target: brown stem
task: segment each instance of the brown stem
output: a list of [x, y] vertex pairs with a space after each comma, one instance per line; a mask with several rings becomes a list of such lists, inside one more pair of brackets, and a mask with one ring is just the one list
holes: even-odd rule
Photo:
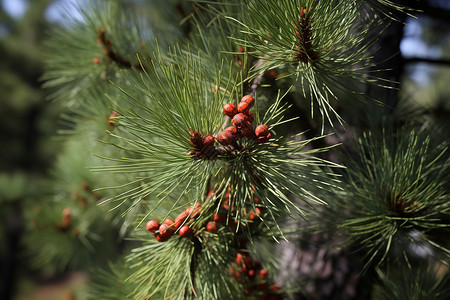
[[194, 293], [195, 297], [197, 297], [197, 293], [196, 295], [194, 284], [195, 284], [195, 272], [196, 270], [198, 257], [201, 252], [202, 248], [202, 245], [198, 238], [193, 237], [194, 247], [194, 251], [192, 255], [190, 266], [190, 272], [192, 283], [192, 292]]
[[[258, 76], [254, 78], [252, 82], [250, 87], [247, 92], [246, 95], [250, 95], [253, 97], [255, 96], [256, 90], [261, 84], [263, 79], [264, 73], [265, 72], [261, 72]], [[256, 64], [255, 66], [256, 68], [257, 69], [264, 65], [266, 61], [267, 60], [261, 59], [259, 59]]]
[[114, 62], [120, 67], [129, 69], [133, 67], [141, 71], [143, 71], [143, 69], [140, 63], [138, 62], [131, 63], [130, 61], [123, 57], [113, 51], [112, 46], [112, 41], [107, 39], [106, 38], [106, 34], [104, 29], [100, 28], [98, 30], [97, 38], [98, 40], [103, 46], [106, 57], [112, 62]]

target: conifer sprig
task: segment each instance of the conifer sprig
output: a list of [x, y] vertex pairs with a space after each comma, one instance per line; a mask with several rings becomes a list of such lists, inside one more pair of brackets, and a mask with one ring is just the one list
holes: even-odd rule
[[432, 260], [426, 260], [419, 263], [418, 266], [412, 269], [406, 265], [402, 264], [399, 265], [395, 264], [384, 269], [378, 268], [377, 270], [378, 279], [373, 289], [372, 295], [374, 299], [386, 300], [391, 299], [405, 300], [412, 299], [431, 299], [442, 300], [447, 299], [450, 292], [450, 274], [446, 268]]
[[402, 14], [408, 15], [412, 17], [414, 17], [415, 16], [411, 14], [414, 10], [405, 5], [394, 2], [396, 1], [384, 0], [365, 0], [373, 10], [386, 16], [390, 19], [396, 21], [400, 20], [399, 19], [399, 15]]
[[[67, 27], [56, 28], [52, 34], [52, 38], [48, 41], [47, 62], [45, 75], [41, 78], [45, 81], [43, 86], [54, 92], [49, 96], [71, 107], [78, 107], [91, 88], [107, 85], [107, 81], [113, 79], [117, 80], [118, 71], [122, 69], [141, 68], [136, 58], [136, 52], [145, 58], [151, 51], [151, 45], [154, 39], [147, 27], [117, 1], [84, 1], [80, 6], [66, 8]], [[77, 17], [71, 10], [78, 11]]]
[[[84, 164], [93, 164], [98, 163], [98, 158], [94, 157], [89, 150], [100, 144], [85, 137], [72, 136], [72, 139], [68, 141], [64, 150], [59, 156], [52, 172], [52, 189], [44, 195], [42, 186], [39, 192], [47, 201], [34, 201], [26, 212], [26, 217], [29, 222], [23, 241], [27, 250], [24, 254], [33, 269], [40, 269], [48, 276], [66, 270], [72, 270], [89, 267], [96, 261], [100, 261], [99, 256], [105, 258], [114, 253], [114, 246], [110, 239], [118, 233], [119, 227], [123, 224], [124, 220], [118, 216], [117, 212], [107, 213], [107, 207], [97, 205], [106, 194], [94, 191], [97, 186], [113, 182], [119, 178], [111, 176], [107, 179], [92, 176]], [[35, 247], [38, 243], [41, 247]], [[120, 176], [120, 181], [124, 178]]]
[[450, 251], [439, 243], [434, 242], [434, 232], [448, 232], [448, 220], [450, 212], [449, 197], [445, 187], [447, 181], [450, 162], [446, 155], [448, 149], [443, 143], [437, 147], [431, 147], [430, 140], [419, 133], [406, 131], [400, 131], [393, 137], [386, 134], [380, 134], [381, 138], [369, 133], [360, 140], [359, 146], [361, 166], [356, 163], [349, 164], [345, 177], [348, 182], [345, 193], [332, 205], [334, 209], [348, 211], [348, 215], [341, 219], [333, 220], [338, 222], [338, 226], [349, 239], [359, 245], [365, 252], [368, 259], [368, 264], [375, 261], [379, 264], [397, 249], [406, 257], [411, 253], [411, 248], [414, 243], [420, 244], [430, 248], [438, 256], [448, 257]]
[[89, 299], [96, 299], [101, 298], [107, 300], [121, 300], [126, 299], [135, 291], [137, 284], [132, 284], [125, 279], [131, 274], [131, 269], [121, 259], [119, 262], [113, 263], [109, 263], [104, 267], [100, 269], [96, 269], [90, 278], [88, 291]]
[[338, 98], [337, 94], [347, 90], [347, 97], [353, 97], [361, 92], [356, 85], [362, 82], [367, 83], [375, 80], [368, 70], [372, 64], [370, 50], [373, 40], [368, 39], [371, 27], [376, 20], [361, 16], [360, 3], [354, 0], [342, 1], [329, 0], [325, 1], [312, 1], [308, 0], [298, 1], [249, 1], [243, 5], [239, 19], [229, 18], [238, 24], [246, 38], [236, 40], [245, 45], [249, 53], [264, 61], [264, 64], [255, 65], [251, 76], [255, 77], [259, 74], [268, 70], [277, 69], [287, 69], [288, 74], [282, 77], [290, 77], [297, 81], [294, 85], [311, 99], [311, 111], [314, 111], [314, 100], [323, 118], [328, 120], [333, 125], [332, 118], [336, 117], [339, 122], [343, 121], [333, 107], [333, 102]]
[[[214, 173], [214, 164], [192, 160], [188, 153], [192, 146], [190, 142], [191, 130], [195, 129], [204, 132], [213, 132], [220, 127], [222, 120], [220, 113], [221, 102], [232, 95], [227, 88], [216, 84], [215, 80], [207, 77], [199, 62], [192, 58], [184, 60], [180, 59], [178, 65], [157, 55], [149, 68], [150, 72], [135, 78], [129, 77], [130, 82], [134, 82], [132, 91], [121, 89], [124, 93], [122, 99], [125, 108], [129, 105], [129, 110], [119, 112], [120, 117], [118, 121], [123, 131], [120, 135], [112, 134], [122, 140], [116, 146], [125, 150], [128, 154], [127, 158], [117, 159], [123, 163], [119, 166], [105, 167], [98, 168], [103, 171], [122, 172], [129, 172], [138, 174], [142, 186], [114, 198], [120, 202], [130, 197], [134, 203], [144, 199], [151, 194], [160, 196], [164, 198], [182, 186], [180, 196], [198, 188], [204, 191], [206, 182], [209, 176]], [[180, 198], [176, 197], [174, 205], [177, 205]], [[134, 96], [140, 93], [140, 97]], [[220, 73], [218, 77], [220, 82]]]
[[[231, 276], [224, 276], [223, 271], [227, 270], [235, 250], [231, 246], [232, 239], [225, 235], [219, 235], [206, 233], [192, 238], [172, 237], [168, 242], [160, 243], [153, 239], [143, 240], [145, 244], [141, 247], [133, 249], [131, 254], [127, 256], [127, 262], [133, 272], [125, 281], [137, 286], [136, 290], [129, 296], [134, 297], [156, 297], [176, 299], [197, 298], [204, 299], [211, 297], [222, 299], [232, 294], [237, 295], [242, 294], [237, 283], [232, 280]], [[215, 255], [221, 252], [221, 256]]]
[[[219, 146], [219, 132], [226, 119], [222, 112], [222, 105], [226, 102], [235, 102], [237, 95], [236, 81], [231, 81], [230, 77], [218, 71], [214, 78], [209, 77], [210, 72], [206, 72], [199, 56], [186, 55], [175, 51], [171, 57], [166, 58], [156, 55], [144, 73], [135, 77], [127, 75], [128, 81], [133, 84], [117, 87], [123, 92], [121, 107], [131, 107], [125, 111], [118, 110], [118, 130], [111, 134], [120, 142], [112, 143], [126, 153], [124, 158], [108, 158], [118, 163], [112, 166], [98, 167], [93, 170], [134, 174], [136, 178], [128, 191], [111, 198], [119, 205], [126, 203], [130, 208], [142, 202], [149, 206], [148, 215], [161, 205], [166, 208], [168, 214], [177, 207], [187, 205], [187, 198], [202, 203], [208, 182], [217, 190], [224, 191], [231, 187], [232, 191], [231, 201], [238, 211], [248, 207], [256, 186], [256, 193], [274, 220], [293, 211], [297, 214], [303, 214], [300, 208], [288, 198], [291, 193], [308, 202], [325, 203], [313, 195], [316, 190], [329, 188], [331, 184], [325, 177], [320, 175], [320, 167], [331, 164], [311, 157], [312, 152], [328, 150], [320, 149], [305, 153], [302, 148], [310, 141], [300, 142], [291, 142], [285, 138], [279, 137], [271, 141], [269, 131], [275, 132], [277, 126], [289, 121], [284, 119], [283, 115], [287, 108], [281, 106], [281, 94], [264, 114], [258, 110], [258, 104], [255, 113], [255, 122], [265, 122], [267, 134], [261, 141], [246, 137], [233, 145]], [[203, 153], [202, 144], [204, 135], [209, 133], [215, 154], [210, 156]], [[222, 78], [228, 78], [228, 86], [222, 86]], [[243, 217], [238, 213], [236, 217], [239, 221]]]

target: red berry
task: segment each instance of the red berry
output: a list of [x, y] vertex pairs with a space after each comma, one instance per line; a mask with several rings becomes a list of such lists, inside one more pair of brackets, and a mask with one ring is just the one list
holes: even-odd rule
[[229, 208], [229, 200], [227, 199], [223, 201], [222, 204], [222, 208], [224, 208], [226, 210], [230, 209]]
[[272, 292], [276, 292], [280, 290], [280, 286], [277, 284], [273, 284], [270, 288]]
[[161, 226], [160, 224], [159, 231], [159, 235], [163, 238], [170, 238], [173, 234], [175, 230], [175, 229], [172, 225], [174, 224], [173, 220], [171, 223], [165, 221]]
[[266, 142], [270, 139], [271, 135], [271, 134], [269, 131], [267, 126], [263, 124], [262, 125], [258, 125], [255, 129], [255, 133], [258, 142]]
[[193, 232], [191, 228], [187, 225], [185, 225], [181, 227], [179, 231], [179, 235], [183, 237], [189, 237], [192, 233]]
[[213, 218], [214, 222], [219, 223], [224, 223], [226, 219], [224, 215], [223, 214], [215, 213]]
[[255, 210], [252, 210], [249, 215], [249, 219], [252, 220], [253, 220], [257, 219], [257, 215], [259, 216], [261, 212], [259, 208], [255, 208]]
[[203, 137], [202, 141], [203, 147], [206, 148], [212, 148], [214, 144], [215, 140], [213, 136], [208, 134], [207, 134]]
[[247, 114], [249, 112], [250, 106], [247, 102], [240, 102], [238, 105], [238, 112], [241, 113]]
[[234, 142], [237, 136], [237, 131], [235, 127], [234, 126], [230, 126], [218, 134], [217, 133], [216, 139], [219, 143], [225, 146], [230, 145]]
[[164, 236], [158, 233], [155, 236], [157, 241], [162, 242], [168, 241], [167, 240], [171, 237], [169, 236]]
[[148, 221], [146, 225], [146, 229], [153, 234], [155, 234], [156, 230], [158, 230], [158, 229], [160, 225], [158, 221], [154, 220], [149, 220], [151, 221]]
[[247, 124], [248, 118], [245, 114], [241, 113], [237, 113], [232, 119], [232, 123], [235, 127], [240, 129], [241, 128], [245, 127]]
[[243, 271], [240, 269], [239, 269], [235, 271], [233, 278], [238, 282], [242, 283], [246, 280], [242, 277], [244, 277]]
[[228, 270], [231, 276], [233, 276], [235, 272], [234, 268], [231, 266], [230, 266]]
[[245, 264], [246, 256], [247, 256], [246, 254], [238, 253], [237, 253], [235, 258], [235, 262], [240, 266], [244, 266]]
[[94, 57], [93, 59], [93, 63], [96, 64], [100, 64], [101, 63], [101, 59], [98, 57]]
[[172, 226], [174, 223], [174, 221], [168, 218], [165, 220], [164, 220], [163, 224], [165, 224], [169, 226]]
[[228, 117], [233, 118], [234, 115], [237, 114], [238, 111], [235, 105], [231, 103], [226, 103], [223, 107], [223, 111], [225, 115], [230, 116]]
[[174, 228], [178, 228], [184, 223], [188, 216], [188, 212], [187, 214], [186, 211], [184, 211], [178, 215], [175, 219], [174, 225], [173, 226]]
[[256, 275], [256, 271], [253, 269], [251, 269], [247, 271], [247, 275], [252, 278]]
[[271, 290], [267, 291], [267, 285], [262, 283], [261, 288], [265, 286], [264, 290], [266, 290], [265, 294], [260, 297], [261, 300], [279, 300], [283, 299], [283, 294], [278, 292], [280, 289], [280, 287], [276, 284], [271, 285], [269, 289]]
[[268, 271], [265, 269], [261, 269], [259, 272], [259, 277], [262, 281], [263, 280], [267, 279], [268, 275]]
[[276, 79], [278, 75], [276, 71], [274, 70], [270, 70], [266, 72], [265, 75], [271, 79]]
[[246, 95], [241, 99], [241, 103], [243, 102], [248, 103], [249, 107], [249, 108], [253, 107], [255, 103], [255, 99], [250, 95]]
[[201, 206], [198, 202], [196, 203], [195, 203], [194, 207], [191, 206], [185, 210], [185, 212], [191, 219], [194, 218], [198, 217], [201, 213]]
[[211, 189], [208, 193], [206, 199], [208, 199], [212, 197], [212, 195], [213, 197], [215, 193], [214, 189]]
[[263, 124], [262, 125], [258, 125], [255, 129], [255, 133], [257, 137], [263, 136], [267, 136], [268, 133], [269, 135], [269, 131], [267, 126]]
[[206, 227], [207, 231], [213, 233], [217, 233], [218, 230], [216, 222], [212, 221], [211, 221], [209, 222], [208, 222]]
[[66, 228], [70, 227], [71, 223], [71, 216], [69, 215], [64, 215], [62, 219], [62, 227], [68, 229]]

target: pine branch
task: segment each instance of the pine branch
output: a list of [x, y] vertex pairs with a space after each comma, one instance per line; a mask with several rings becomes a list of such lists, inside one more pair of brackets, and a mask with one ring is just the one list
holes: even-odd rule
[[[312, 153], [328, 150], [320, 149], [305, 153], [302, 148], [310, 141], [292, 142], [287, 139], [279, 138], [270, 143], [271, 133], [276, 127], [289, 121], [282, 118], [286, 108], [281, 106], [281, 96], [270, 106], [263, 116], [256, 109], [255, 121], [263, 124], [264, 130], [246, 133], [242, 124], [234, 116], [231, 128], [237, 133], [229, 135], [227, 130], [215, 134], [223, 121], [221, 105], [225, 102], [234, 102], [236, 89], [230, 81], [226, 87], [221, 86], [221, 69], [214, 78], [204, 68], [201, 57], [175, 53], [169, 58], [173, 63], [168, 66], [162, 57], [152, 58], [151, 73], [145, 73], [145, 77], [127, 77], [132, 86], [151, 100], [133, 95], [139, 94], [128, 87], [129, 91], [123, 89], [123, 103], [128, 102], [133, 109], [126, 111], [117, 110], [120, 116], [117, 120], [120, 128], [125, 129], [124, 133], [112, 134], [120, 143], [107, 142], [124, 151], [128, 157], [110, 159], [121, 163], [117, 165], [96, 168], [95, 170], [119, 173], [139, 174], [135, 181], [138, 185], [132, 189], [109, 199], [120, 204], [125, 203], [130, 208], [138, 204], [146, 203], [152, 208], [147, 212], [147, 216], [160, 207], [167, 207], [167, 215], [177, 207], [187, 205], [186, 197], [191, 197], [201, 204], [206, 182], [210, 182], [218, 190], [226, 190], [230, 185], [233, 190], [231, 200], [238, 212], [248, 206], [249, 196], [253, 194], [252, 187], [258, 187], [255, 192], [274, 219], [293, 210], [299, 214], [303, 213], [287, 196], [292, 193], [307, 202], [325, 203], [313, 195], [315, 189], [327, 188], [330, 184], [325, 176], [320, 175], [320, 167], [329, 163], [312, 158]], [[199, 118], [198, 111], [206, 112]], [[225, 73], [223, 78], [231, 78]], [[238, 213], [237, 220], [242, 217]]]
[[[338, 5], [332, 1], [303, 1], [299, 3], [294, 1], [270, 3], [262, 1], [248, 2], [242, 10], [239, 19], [228, 18], [236, 23], [246, 38], [233, 38], [238, 42], [244, 44], [246, 48], [251, 49], [248, 53], [266, 62], [253, 67], [250, 79], [264, 72], [270, 70], [286, 68], [288, 73], [279, 79], [286, 77], [294, 79], [304, 95], [308, 95], [317, 104], [322, 117], [332, 124], [332, 118], [336, 117], [339, 122], [343, 121], [334, 109], [333, 102], [338, 98], [337, 94], [349, 90], [349, 85], [356, 87], [358, 83], [374, 82], [378, 80], [367, 70], [372, 66], [370, 48], [374, 40], [368, 37], [377, 20], [368, 20], [360, 15], [360, 5], [355, 1], [349, 1]], [[348, 96], [363, 93], [355, 88]], [[337, 27], [332, 24], [343, 24]], [[315, 110], [312, 104], [311, 111]]]
[[447, 149], [444, 143], [435, 148], [431, 148], [429, 138], [420, 133], [401, 131], [391, 136], [384, 132], [379, 139], [374, 133], [366, 135], [361, 139], [359, 148], [361, 163], [361, 167], [355, 162], [348, 165], [344, 177], [348, 182], [349, 186], [345, 188], [346, 192], [339, 196], [339, 202], [329, 207], [336, 213], [335, 209], [347, 211], [345, 215], [333, 219], [346, 237], [366, 253], [367, 263], [381, 264], [385, 259], [389, 259], [397, 249], [406, 257], [413, 255], [410, 249], [416, 244], [421, 244], [425, 245], [443, 257], [447, 257], [450, 253], [446, 247], [446, 243], [433, 242], [433, 231], [447, 231], [449, 225], [447, 220], [450, 209], [448, 205], [448, 196], [444, 187], [448, 172], [449, 161], [445, 156]]
[[[46, 58], [46, 72], [42, 78], [45, 82], [44, 87], [54, 91], [49, 97], [59, 100], [72, 107], [77, 107], [82, 100], [84, 93], [89, 94], [89, 90], [105, 84], [106, 81], [112, 78], [116, 78], [121, 69], [128, 69], [132, 66], [140, 70], [141, 66], [138, 61], [132, 63], [138, 53], [143, 57], [148, 57], [154, 37], [149, 37], [144, 24], [140, 24], [134, 15], [129, 12], [124, 12], [123, 8], [118, 1], [109, 1], [105, 3], [96, 1], [81, 7], [71, 7], [66, 9], [68, 28], [55, 28], [47, 45]], [[82, 20], [72, 15], [71, 10], [77, 10], [82, 16]]]
[[[93, 261], [93, 251], [107, 244], [100, 238], [109, 234], [111, 226], [123, 233], [133, 228], [133, 243], [124, 263], [111, 266], [93, 278], [91, 297], [106, 299], [229, 299], [280, 299], [299, 288], [286, 284], [278, 285], [277, 274], [282, 268], [275, 254], [273, 242], [293, 238], [300, 232], [326, 234], [321, 241], [338, 236], [346, 238], [339, 246], [348, 247], [343, 253], [356, 247], [366, 254], [367, 265], [385, 266], [383, 262], [408, 264], [421, 258], [417, 247], [445, 262], [450, 254], [447, 240], [450, 215], [447, 190], [448, 173], [447, 142], [434, 146], [427, 136], [411, 131], [400, 131], [392, 134], [369, 132], [359, 142], [359, 160], [349, 162], [348, 169], [319, 158], [335, 146], [317, 147], [326, 136], [314, 136], [302, 141], [289, 125], [300, 116], [288, 117], [291, 107], [283, 104], [285, 96], [311, 99], [311, 111], [319, 111], [323, 122], [345, 121], [338, 115], [337, 100], [348, 95], [358, 95], [342, 105], [354, 105], [353, 99], [368, 100], [361, 92], [367, 84], [379, 83], [371, 57], [372, 46], [378, 34], [372, 28], [384, 28], [378, 17], [370, 19], [366, 6], [371, 4], [391, 18], [412, 11], [387, 0], [225, 1], [195, 1], [191, 6], [174, 1], [150, 4], [153, 22], [145, 23], [113, 1], [85, 4], [83, 20], [59, 31], [51, 44], [53, 50], [46, 77], [48, 87], [57, 89], [55, 96], [75, 109], [63, 118], [71, 129], [67, 145], [72, 151], [58, 161], [56, 192], [51, 201], [38, 209], [26, 243], [32, 245], [44, 242], [43, 253], [35, 249], [28, 253], [36, 259], [31, 262], [39, 267], [51, 262], [53, 270], [76, 267]], [[390, 280], [380, 281], [378, 297], [391, 297]], [[437, 278], [436, 286], [429, 287], [430, 295], [437, 295], [448, 279]], [[175, 15], [182, 19], [180, 24], [168, 26], [164, 36], [157, 36]], [[305, 220], [294, 228], [285, 228], [285, 218]], [[264, 76], [276, 70], [277, 81], [266, 80]], [[380, 269], [379, 278], [390, 278], [393, 273]], [[106, 215], [99, 203], [113, 210]], [[86, 164], [95, 172], [95, 176], [85, 170]], [[276, 92], [278, 83], [285, 90]]]
[[380, 0], [365, 0], [369, 5], [372, 9], [395, 21], [399, 21], [404, 18], [401, 14], [406, 15], [410, 15], [408, 16], [414, 17], [413, 13], [420, 12], [417, 9], [417, 4], [414, 3], [414, 1], [406, 1], [400, 0], [402, 1]]
[[411, 269], [404, 265], [394, 265], [389, 267], [385, 270], [377, 269], [378, 279], [373, 291], [373, 296], [377, 299], [405, 299], [403, 300], [418, 298], [441, 299], [446, 299], [450, 292], [448, 283], [450, 279], [448, 271], [444, 270], [439, 270], [440, 266], [432, 261], [425, 261], [420, 263], [417, 268]]
[[[131, 63], [130, 61], [114, 51], [112, 47], [113, 43], [112, 41], [106, 38], [106, 33], [104, 29], [99, 27], [97, 36], [97, 40], [102, 44], [105, 55], [109, 61], [114, 62], [121, 68], [126, 68], [128, 69], [133, 67], [141, 71], [142, 71], [142, 67], [140, 63], [137, 61], [135, 63]], [[97, 64], [101, 62], [101, 59], [95, 58], [94, 59], [94, 63]]]

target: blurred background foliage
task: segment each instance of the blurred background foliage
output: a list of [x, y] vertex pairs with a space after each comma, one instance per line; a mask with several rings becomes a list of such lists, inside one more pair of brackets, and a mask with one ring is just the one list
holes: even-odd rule
[[[32, 295], [35, 286], [42, 283], [41, 275], [31, 270], [29, 261], [23, 255], [28, 251], [22, 242], [26, 224], [26, 211], [42, 202], [45, 197], [50, 197], [54, 192], [51, 171], [57, 161], [56, 157], [62, 152], [61, 140], [57, 138], [57, 131], [65, 128], [59, 118], [64, 112], [64, 108], [57, 103], [49, 101], [45, 90], [41, 88], [41, 78], [44, 68], [45, 43], [47, 38], [47, 32], [50, 27], [64, 26], [63, 20], [58, 17], [57, 7], [64, 5], [71, 1], [41, 0], [2, 0], [0, 9], [0, 203], [0, 299], [9, 299], [15, 294], [14, 299], [52, 299], [40, 289]], [[396, 105], [400, 115], [413, 115], [423, 112], [436, 116], [443, 123], [438, 126], [448, 130], [450, 105], [450, 1], [446, 0], [423, 0], [407, 2], [416, 9], [422, 9], [424, 13], [418, 13], [416, 18], [407, 18], [400, 35], [392, 36], [392, 41], [400, 41], [401, 54], [397, 56], [402, 80], [401, 101]], [[175, 35], [182, 33], [180, 22], [183, 16], [181, 1], [148, 1], [154, 3], [160, 3], [164, 9], [159, 9], [167, 16], [155, 15], [153, 10], [142, 10], [142, 0], [126, 1], [132, 9], [135, 5], [141, 14], [150, 14], [153, 21], [153, 32], [165, 31]], [[61, 273], [79, 290], [87, 276], [79, 273], [69, 275], [63, 271], [44, 279], [61, 280]], [[56, 286], [60, 286], [64, 292], [54, 292], [55, 299], [72, 299], [70, 290], [73, 286], [67, 285], [66, 281], [57, 281]], [[160, 18], [172, 17], [173, 24], [161, 26]], [[435, 134], [443, 134], [442, 139], [447, 139], [450, 133], [446, 130]]]
[[43, 44], [46, 32], [51, 24], [45, 17], [45, 12], [53, 1], [47, 0], [29, 1], [25, 12], [21, 15], [11, 16], [5, 9], [7, 1], [3, 1], [0, 13], [0, 53], [2, 61], [0, 68], [0, 87], [1, 91], [0, 112], [2, 121], [0, 125], [0, 138], [3, 142], [0, 148], [0, 166], [3, 171], [11, 171], [42, 172], [49, 167], [55, 152], [55, 147], [50, 137], [56, 133], [55, 120], [61, 109], [46, 101], [39, 79], [43, 71]]

